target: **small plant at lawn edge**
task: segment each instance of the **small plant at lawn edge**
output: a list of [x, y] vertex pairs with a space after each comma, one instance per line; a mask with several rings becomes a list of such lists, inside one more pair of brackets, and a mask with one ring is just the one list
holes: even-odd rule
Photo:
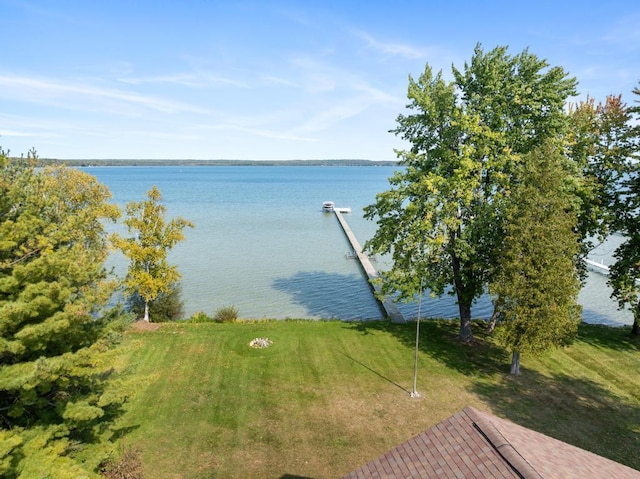
[[226, 306], [228, 307], [223, 307], [217, 310], [214, 315], [214, 321], [217, 322], [223, 323], [236, 321], [238, 318], [238, 311], [236, 307], [232, 306]]

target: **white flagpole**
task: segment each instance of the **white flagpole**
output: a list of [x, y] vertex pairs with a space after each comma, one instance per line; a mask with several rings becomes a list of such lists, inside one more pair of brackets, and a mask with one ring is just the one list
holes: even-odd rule
[[418, 312], [416, 324], [416, 337], [415, 344], [414, 367], [413, 390], [410, 397], [415, 398], [421, 397], [417, 390], [417, 374], [418, 362], [419, 340], [420, 323], [421, 307], [421, 303], [423, 294], [423, 290], [422, 281], [421, 282], [420, 293], [419, 297], [418, 308]]

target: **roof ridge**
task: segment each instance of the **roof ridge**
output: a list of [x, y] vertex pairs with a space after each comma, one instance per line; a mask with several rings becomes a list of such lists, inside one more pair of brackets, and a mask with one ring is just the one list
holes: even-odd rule
[[466, 406], [463, 410], [473, 422], [473, 426], [484, 436], [498, 453], [521, 478], [526, 479], [545, 479], [536, 470], [518, 451], [501, 432], [491, 420], [489, 415], [481, 412], [470, 406]]

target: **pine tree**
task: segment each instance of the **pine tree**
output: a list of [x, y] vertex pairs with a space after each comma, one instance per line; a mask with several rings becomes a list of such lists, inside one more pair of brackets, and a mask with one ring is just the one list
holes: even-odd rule
[[27, 162], [10, 159], [0, 151], [0, 477], [90, 477], [97, 464], [81, 463], [76, 459], [88, 443], [98, 441], [97, 434], [123, 399], [107, 387], [112, 365], [107, 356], [115, 342], [113, 313], [104, 309], [114, 287], [108, 280], [104, 265], [108, 252], [104, 222], [117, 219], [118, 208], [108, 203], [109, 191], [91, 176], [74, 169], [46, 167], [38, 170]]
[[526, 156], [520, 167], [521, 173], [519, 182], [515, 182], [509, 205], [506, 210], [505, 233], [497, 267], [497, 273], [490, 285], [490, 293], [495, 296], [501, 318], [497, 331], [497, 337], [512, 354], [511, 374], [520, 374], [520, 353], [538, 353], [555, 346], [566, 344], [576, 334], [581, 318], [577, 297], [580, 287], [575, 261], [580, 245], [576, 228], [578, 211], [574, 206], [574, 195], [571, 176], [567, 172], [563, 155], [548, 142], [543, 147]]

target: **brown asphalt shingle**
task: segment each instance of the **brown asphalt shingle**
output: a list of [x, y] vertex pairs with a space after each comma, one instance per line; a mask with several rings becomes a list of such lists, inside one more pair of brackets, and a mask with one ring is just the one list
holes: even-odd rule
[[409, 478], [458, 479], [506, 479], [510, 478], [543, 479], [599, 478], [640, 479], [640, 472], [597, 455], [484, 412], [468, 407], [462, 411], [421, 433], [383, 455], [346, 475], [343, 479]]

